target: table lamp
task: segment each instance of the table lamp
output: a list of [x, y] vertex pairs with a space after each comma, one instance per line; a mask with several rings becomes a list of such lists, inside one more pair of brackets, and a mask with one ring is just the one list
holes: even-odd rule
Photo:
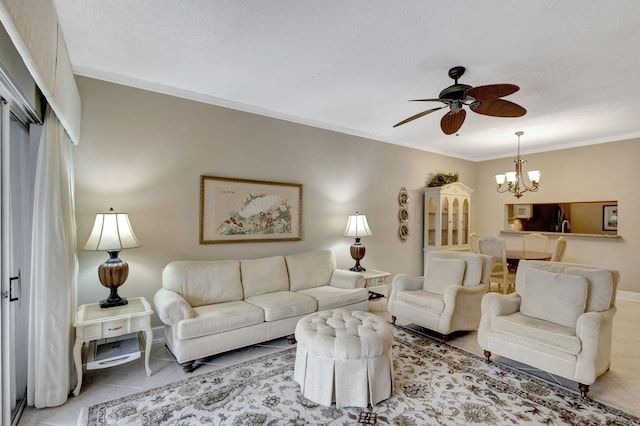
[[356, 262], [354, 266], [349, 270], [359, 272], [367, 270], [360, 265], [360, 261], [365, 257], [365, 246], [360, 242], [360, 238], [373, 235], [368, 223], [365, 215], [361, 215], [357, 211], [356, 214], [349, 216], [344, 236], [353, 237], [355, 238], [355, 243], [350, 248], [350, 253], [352, 257]]
[[96, 213], [95, 223], [86, 244], [83, 250], [102, 251], [107, 251], [111, 257], [98, 267], [99, 280], [103, 286], [110, 289], [110, 296], [100, 302], [100, 308], [106, 308], [125, 305], [128, 303], [127, 299], [119, 296], [117, 290], [126, 280], [128, 276], [128, 264], [118, 257], [119, 252], [123, 249], [140, 247], [141, 245], [132, 230], [127, 213], [116, 213], [112, 207], [108, 213]]

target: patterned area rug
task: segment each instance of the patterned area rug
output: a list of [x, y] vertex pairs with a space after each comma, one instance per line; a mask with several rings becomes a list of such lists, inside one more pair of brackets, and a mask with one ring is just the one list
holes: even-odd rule
[[92, 406], [88, 410], [88, 425], [353, 425], [524, 425], [640, 425], [639, 418], [592, 400], [585, 400], [575, 393], [501, 364], [486, 364], [483, 358], [463, 351], [403, 328], [394, 327], [395, 338], [394, 353], [395, 383], [392, 397], [370, 409], [325, 407], [314, 403], [301, 396], [298, 384], [293, 381], [295, 348], [204, 374], [126, 397]]

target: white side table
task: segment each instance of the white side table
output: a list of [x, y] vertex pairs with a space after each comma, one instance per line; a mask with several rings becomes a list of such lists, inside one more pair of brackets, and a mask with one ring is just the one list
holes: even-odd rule
[[73, 355], [77, 374], [77, 384], [73, 392], [74, 396], [78, 396], [82, 383], [82, 360], [81, 351], [83, 344], [100, 339], [120, 336], [144, 330], [146, 343], [145, 348], [145, 366], [148, 377], [152, 373], [149, 367], [149, 359], [153, 335], [151, 325], [151, 316], [153, 312], [146, 298], [128, 298], [128, 305], [101, 309], [98, 303], [82, 305], [78, 308], [74, 325], [76, 329], [76, 339], [73, 351]]
[[369, 299], [374, 299], [382, 297], [388, 296], [388, 286], [391, 282], [391, 274], [387, 272], [378, 270], [367, 269], [367, 270], [358, 272], [365, 276], [365, 288], [368, 288], [370, 295]]

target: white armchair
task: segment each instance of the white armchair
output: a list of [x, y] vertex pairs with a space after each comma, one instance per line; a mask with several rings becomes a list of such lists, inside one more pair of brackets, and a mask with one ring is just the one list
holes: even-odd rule
[[478, 329], [480, 318], [480, 305], [482, 297], [489, 289], [489, 278], [494, 259], [490, 256], [466, 252], [442, 251], [433, 251], [426, 254], [425, 275], [421, 277], [399, 274], [394, 277], [388, 308], [394, 323], [398, 317], [437, 332], [445, 336], [455, 331]]
[[492, 352], [576, 382], [583, 397], [587, 396], [591, 384], [602, 374], [608, 370], [610, 362], [613, 318], [616, 311], [615, 304], [616, 290], [619, 277], [618, 271], [569, 263], [521, 260], [516, 275], [516, 292], [508, 295], [489, 293], [483, 297], [481, 322], [478, 331], [478, 341], [489, 363]]

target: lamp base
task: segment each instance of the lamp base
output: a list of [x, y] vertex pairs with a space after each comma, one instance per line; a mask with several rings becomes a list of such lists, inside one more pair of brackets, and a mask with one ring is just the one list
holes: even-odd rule
[[354, 266], [350, 269], [351, 271], [360, 272], [367, 270], [360, 265], [360, 260], [364, 258], [366, 249], [365, 246], [360, 243], [360, 238], [356, 238], [356, 242], [350, 247], [350, 253], [352, 257], [356, 262]]
[[357, 261], [356, 265], [355, 265], [348, 270], [358, 272], [366, 271], [366, 269], [359, 264], [359, 261]]
[[101, 301], [99, 304], [101, 308], [109, 308], [113, 307], [126, 305], [128, 304], [128, 300], [119, 296], [117, 292], [117, 287], [110, 287], [111, 292], [108, 298]]
[[100, 301], [100, 308], [106, 308], [120, 306], [128, 304], [127, 299], [119, 296], [117, 290], [126, 280], [128, 275], [128, 264], [120, 259], [118, 257], [118, 251], [109, 251], [110, 257], [107, 261], [99, 266], [98, 273], [101, 284], [105, 287], [110, 289], [110, 294], [108, 298]]

